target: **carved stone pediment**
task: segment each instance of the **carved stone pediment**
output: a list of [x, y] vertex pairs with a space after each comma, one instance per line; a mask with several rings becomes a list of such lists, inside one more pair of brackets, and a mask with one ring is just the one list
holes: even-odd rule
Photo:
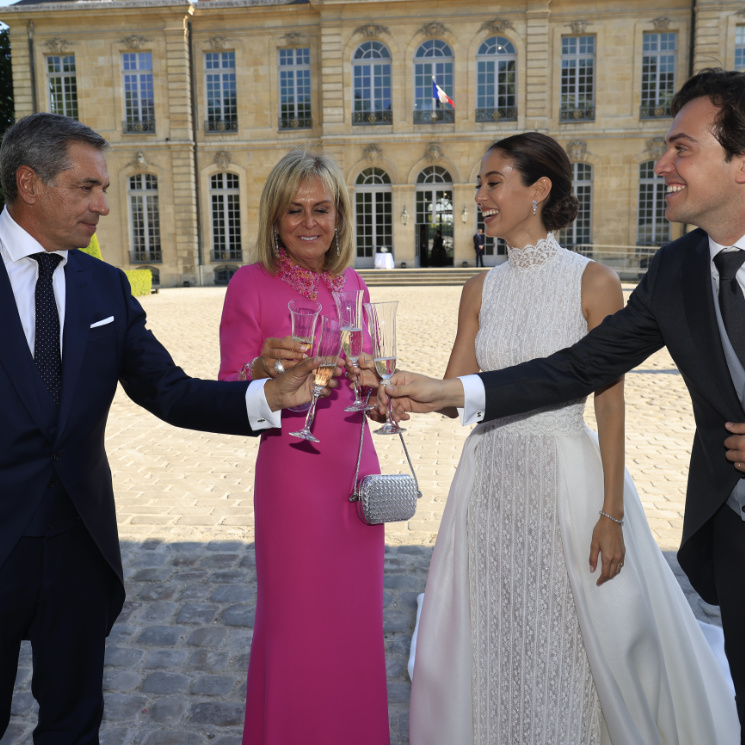
[[449, 32], [445, 25], [439, 22], [431, 22], [426, 24], [425, 24], [419, 29], [418, 33], [432, 37], [440, 36]]
[[140, 49], [148, 40], [142, 36], [135, 34], [131, 35], [121, 39], [121, 43], [126, 47], [133, 50]]
[[74, 44], [60, 37], [55, 37], [45, 42], [45, 47], [52, 53], [56, 53], [60, 54], [65, 52], [68, 47]]
[[574, 140], [567, 143], [566, 150], [571, 161], [575, 162], [578, 161], [582, 161], [586, 158], [587, 152], [587, 142], [582, 140]]
[[513, 24], [508, 19], [496, 18], [492, 20], [484, 22], [479, 31], [486, 31], [493, 34], [499, 34], [504, 33], [506, 29], [514, 30]]
[[224, 169], [228, 168], [231, 162], [231, 156], [229, 151], [225, 150], [220, 150], [215, 153], [214, 162], [219, 168]]
[[139, 172], [144, 172], [148, 169], [149, 165], [144, 152], [140, 150], [135, 153], [133, 160], [128, 163], [127, 166], [132, 167]]
[[303, 43], [306, 38], [305, 34], [298, 32], [288, 32], [282, 36], [285, 46], [297, 46]]
[[427, 161], [432, 162], [439, 160], [443, 157], [443, 151], [441, 145], [438, 143], [429, 143], [426, 147], [424, 156]]
[[652, 25], [653, 23], [655, 29], [660, 31], [668, 29], [671, 21], [668, 17], [658, 17], [652, 20]]
[[209, 39], [210, 48], [214, 50], [221, 50], [225, 49], [228, 41], [228, 36], [214, 36]]
[[363, 149], [363, 157], [371, 162], [375, 162], [382, 157], [382, 151], [381, 147], [376, 144], [372, 143], [367, 145]]
[[664, 138], [660, 137], [654, 138], [647, 141], [646, 145], [646, 149], [652, 159], [657, 160], [665, 153], [667, 146]]
[[357, 27], [354, 32], [355, 35], [359, 34], [366, 38], [380, 37], [384, 34], [388, 34], [390, 33], [388, 28], [379, 24], [371, 23]]
[[565, 24], [572, 29], [572, 32], [577, 35], [581, 35], [586, 31], [589, 21], [585, 20], [576, 20]]

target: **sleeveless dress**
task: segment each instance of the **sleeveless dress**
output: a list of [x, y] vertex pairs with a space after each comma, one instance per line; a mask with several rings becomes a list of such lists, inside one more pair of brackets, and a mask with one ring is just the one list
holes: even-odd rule
[[[283, 410], [281, 429], [268, 429], [262, 434], [255, 470], [254, 506], [257, 585], [256, 613], [249, 662], [243, 745], [348, 745], [387, 745], [389, 734], [383, 619], [384, 526], [364, 526], [349, 499], [354, 481], [362, 414], [343, 411], [353, 400], [353, 391], [344, 378], [338, 378], [338, 388], [319, 400], [312, 430], [321, 442], [309, 443], [288, 434], [301, 429], [306, 414]], [[321, 316], [338, 317], [327, 277], [322, 281], [306, 272], [271, 275], [259, 264], [239, 268], [228, 286], [220, 329], [221, 353], [220, 379], [236, 379], [241, 366], [258, 356], [267, 337], [285, 337], [291, 330], [288, 301], [315, 293], [322, 306]], [[380, 472], [372, 436], [366, 432], [359, 476]], [[365, 303], [370, 297], [361, 277], [350, 267], [337, 284], [338, 289], [363, 289]]]
[[[597, 439], [583, 422], [584, 399], [480, 424], [469, 436], [451, 489], [430, 568], [418, 634], [410, 713], [411, 745], [602, 745], [732, 745], [739, 741], [739, 727], [732, 692], [648, 526], [639, 498], [627, 473], [624, 492], [626, 557], [621, 575], [597, 588], [598, 571], [589, 573], [590, 538], [603, 504], [603, 473]], [[509, 249], [509, 261], [491, 270], [485, 279], [476, 345], [477, 360], [484, 371], [509, 366], [568, 347], [588, 332], [581, 305], [581, 279], [589, 259], [561, 248], [551, 236], [522, 250]]]

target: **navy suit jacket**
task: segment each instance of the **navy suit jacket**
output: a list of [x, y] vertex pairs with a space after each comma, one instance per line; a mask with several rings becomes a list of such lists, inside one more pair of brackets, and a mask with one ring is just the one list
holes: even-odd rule
[[[66, 305], [63, 338], [61, 403], [57, 409], [41, 379], [24, 334], [5, 266], [0, 262], [0, 567], [5, 562], [40, 504], [50, 481], [58, 480], [69, 495], [79, 515], [102, 554], [119, 579], [111, 622], [117, 616], [125, 596], [111, 475], [104, 446], [104, 437], [109, 409], [119, 381], [134, 401], [169, 423], [182, 427], [233, 434], [252, 435], [245, 407], [246, 382], [203, 381], [189, 378], [173, 361], [167, 351], [146, 327], [146, 316], [140, 304], [131, 296], [129, 282], [121, 271], [80, 251], [69, 251], [66, 267]], [[114, 316], [111, 323], [91, 328], [92, 323]]]
[[608, 318], [576, 344], [547, 358], [535, 360], [508, 369], [480, 373], [486, 389], [485, 420], [522, 412], [587, 395], [617, 379], [663, 346], [667, 347], [682, 376], [691, 396], [696, 426], [690, 464], [682, 540], [678, 558], [694, 587], [707, 602], [717, 603], [711, 556], [711, 519], [726, 501], [740, 476], [725, 456], [724, 440], [728, 435], [724, 422], [745, 422], [745, 416], [727, 366], [716, 318], [711, 279], [709, 244], [707, 234], [699, 229], [660, 249], [653, 258], [647, 273], [631, 296], [626, 307]]

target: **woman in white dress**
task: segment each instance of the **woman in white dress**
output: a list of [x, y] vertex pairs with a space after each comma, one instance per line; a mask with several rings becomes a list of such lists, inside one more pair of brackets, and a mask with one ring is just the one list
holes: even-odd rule
[[[623, 381], [594, 394], [598, 438], [583, 423], [584, 400], [478, 425], [468, 439], [448, 499], [432, 561], [418, 634], [411, 701], [410, 743], [420, 745], [733, 745], [740, 741], [733, 695], [675, 579], [651, 535], [640, 501], [624, 468], [624, 418]], [[570, 346], [623, 304], [620, 282], [612, 270], [559, 246], [552, 232], [568, 226], [577, 215], [577, 202], [571, 191], [571, 165], [563, 149], [548, 136], [528, 132], [495, 143], [483, 157], [475, 196], [488, 236], [505, 238], [509, 261], [467, 282], [462, 294], [457, 335], [445, 378], [513, 365]]]

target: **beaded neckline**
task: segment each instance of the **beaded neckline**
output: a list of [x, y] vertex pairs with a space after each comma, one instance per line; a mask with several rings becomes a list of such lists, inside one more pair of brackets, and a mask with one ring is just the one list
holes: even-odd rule
[[317, 300], [319, 282], [323, 282], [330, 292], [336, 292], [344, 289], [346, 282], [346, 273], [334, 276], [326, 272], [316, 273], [298, 264], [288, 255], [284, 249], [280, 247], [277, 262], [279, 266], [279, 277], [286, 282], [302, 296], [313, 300]]
[[508, 246], [508, 259], [511, 267], [515, 270], [525, 270], [535, 267], [542, 266], [552, 259], [558, 253], [560, 246], [556, 240], [553, 233], [549, 232], [545, 239], [541, 239], [534, 245], [527, 245], [522, 248], [517, 248]]

